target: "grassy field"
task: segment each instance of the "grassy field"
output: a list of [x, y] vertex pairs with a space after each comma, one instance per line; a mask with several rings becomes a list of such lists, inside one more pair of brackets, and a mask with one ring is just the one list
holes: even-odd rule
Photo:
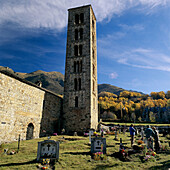
[[[95, 161], [91, 158], [90, 153], [89, 139], [88, 137], [60, 136], [51, 137], [52, 140], [60, 141], [60, 148], [59, 161], [55, 165], [55, 169], [113, 169], [117, 170], [124, 169], [136, 169], [134, 170], [143, 169], [166, 169], [170, 168], [170, 154], [164, 153], [158, 154], [159, 158], [156, 162], [148, 162], [142, 163], [140, 159], [138, 154], [134, 154], [129, 157], [129, 161], [124, 162], [114, 156], [114, 153], [118, 152], [119, 148], [118, 142], [114, 140], [114, 135], [106, 135], [107, 151], [107, 160], [103, 161]], [[37, 165], [40, 164], [36, 162], [37, 150], [37, 146], [38, 146], [37, 142], [42, 141], [47, 139], [47, 137], [43, 138], [33, 140], [21, 141], [20, 149], [19, 153], [12, 155], [4, 155], [1, 148], [0, 157], [0, 170], [17, 169], [28, 169], [32, 170], [37, 169]], [[123, 142], [126, 142], [128, 147], [130, 147], [130, 139], [128, 131], [126, 134], [119, 134], [118, 137], [123, 139]], [[8, 151], [17, 150], [17, 141], [9, 144], [5, 144], [4, 147], [10, 149]], [[161, 140], [168, 140], [164, 137], [160, 137]], [[76, 139], [73, 141], [68, 139]], [[163, 144], [168, 146], [168, 143]]]
[[[133, 123], [125, 123], [113, 122], [102, 122], [102, 124], [107, 124], [105, 125], [110, 124], [118, 125], [119, 124], [120, 125], [124, 125], [129, 126]], [[160, 124], [153, 123], [149, 125], [153, 126], [170, 126], [170, 124], [161, 124]], [[134, 126], [146, 126], [149, 124], [147, 123], [134, 123], [133, 122]]]

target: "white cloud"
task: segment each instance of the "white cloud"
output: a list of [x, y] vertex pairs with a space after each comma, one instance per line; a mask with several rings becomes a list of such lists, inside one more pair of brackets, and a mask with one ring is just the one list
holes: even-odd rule
[[112, 73], [108, 76], [112, 79], [116, 79], [118, 76], [119, 75], [115, 72]]
[[166, 55], [154, 50], [149, 49], [137, 48], [138, 49], [133, 49], [125, 52], [116, 56], [119, 57], [116, 59], [118, 63], [124, 64], [127, 65], [134, 67], [136, 67], [146, 69], [150, 69], [166, 71], [170, 72], [170, 56]]
[[127, 30], [140, 31], [144, 29], [144, 26], [140, 24], [133, 25], [119, 24], [119, 26], [126, 30], [127, 32]]
[[119, 15], [123, 12], [132, 7], [145, 7], [146, 10], [150, 12], [154, 8], [169, 3], [169, 0], [107, 0], [107, 2], [104, 0], [80, 0], [82, 1], [76, 0], [28, 0], [30, 1], [24, 0], [1, 0], [0, 9], [0, 25], [4, 22], [14, 22], [28, 28], [41, 28], [39, 27], [47, 28], [56, 29], [60, 30], [66, 26], [67, 22], [67, 9], [70, 8], [79, 6], [84, 5], [91, 4], [95, 12], [98, 21], [109, 20], [115, 15]]

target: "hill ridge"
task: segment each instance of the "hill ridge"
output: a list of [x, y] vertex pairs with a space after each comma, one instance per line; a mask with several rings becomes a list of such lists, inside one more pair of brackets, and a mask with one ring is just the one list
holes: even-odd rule
[[[58, 94], [63, 95], [64, 87], [64, 75], [60, 72], [53, 71], [49, 72], [48, 72], [41, 70], [34, 71], [30, 73], [26, 73], [16, 72], [10, 68], [9, 67], [5, 67], [1, 66], [0, 67], [1, 72], [3, 70], [15, 75], [26, 80], [36, 84], [37, 81], [41, 81], [42, 83], [42, 87], [53, 92]], [[100, 93], [104, 91], [107, 92], [113, 93], [119, 96], [120, 92], [125, 91], [137, 92], [132, 90], [126, 90], [122, 88], [110, 84], [104, 83], [102, 84], [98, 84], [98, 93]], [[138, 92], [139, 93], [143, 94], [142, 92]]]

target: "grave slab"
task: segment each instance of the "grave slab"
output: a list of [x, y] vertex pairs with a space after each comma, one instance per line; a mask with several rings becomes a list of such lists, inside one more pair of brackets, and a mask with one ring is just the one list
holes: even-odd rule
[[58, 160], [59, 158], [59, 142], [52, 140], [45, 140], [41, 142], [38, 142], [38, 146], [37, 157], [37, 161], [41, 161], [43, 159]]
[[106, 138], [98, 137], [94, 137], [96, 138], [91, 138], [91, 153], [102, 152], [104, 153], [102, 154], [106, 154]]

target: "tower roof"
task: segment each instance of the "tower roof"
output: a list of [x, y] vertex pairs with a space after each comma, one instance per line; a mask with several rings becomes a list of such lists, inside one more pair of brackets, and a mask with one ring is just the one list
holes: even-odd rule
[[91, 8], [95, 18], [96, 20], [96, 16], [95, 15], [92, 7], [90, 3], [89, 5], [85, 5], [81, 6], [68, 9], [68, 11], [69, 11], [81, 8], [85, 8], [90, 7]]

